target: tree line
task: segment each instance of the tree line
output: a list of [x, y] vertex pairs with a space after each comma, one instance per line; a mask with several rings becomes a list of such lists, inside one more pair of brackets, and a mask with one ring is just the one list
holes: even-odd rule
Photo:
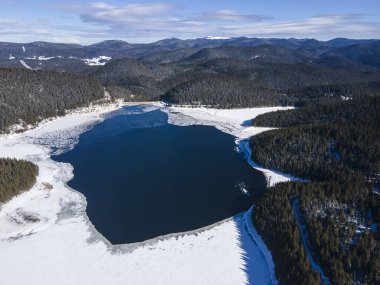
[[25, 191], [28, 190], [35, 184], [38, 173], [38, 167], [31, 162], [23, 160], [19, 160], [7, 158], [0, 158], [0, 203], [4, 203], [8, 201], [15, 196], [20, 194]]
[[[380, 284], [380, 195], [373, 190], [380, 185], [380, 97], [362, 97], [351, 101], [336, 103], [325, 103], [294, 110], [264, 114], [254, 119], [252, 125], [259, 126], [282, 127], [282, 129], [268, 131], [251, 138], [252, 159], [263, 166], [309, 179], [308, 183], [291, 182], [279, 184], [267, 191], [259, 201], [253, 216], [253, 220], [272, 252], [274, 260], [279, 267], [276, 272], [281, 284], [292, 284], [291, 279], [300, 280], [297, 284], [313, 284], [315, 274], [306, 261], [301, 258], [302, 265], [296, 263], [293, 259], [295, 255], [303, 256], [298, 230], [294, 226], [294, 214], [291, 199], [299, 199], [302, 222], [306, 227], [308, 234], [308, 243], [315, 258], [333, 284]], [[301, 280], [296, 268], [303, 268], [305, 279]], [[292, 260], [287, 265], [281, 260]]]
[[49, 117], [65, 115], [66, 110], [87, 106], [92, 102], [104, 97], [104, 88], [99, 82], [92, 78], [80, 75], [74, 75], [66, 73], [39, 71], [33, 71], [25, 69], [5, 68], [0, 68], [0, 133], [7, 132], [8, 127], [15, 124], [33, 124], [41, 120]]
[[[146, 100], [162, 100], [170, 104], [191, 105], [207, 105], [219, 108], [231, 108], [280, 105], [285, 106], [306, 106], [325, 102], [340, 101], [351, 98], [380, 94], [380, 72], [372, 68], [340, 61], [335, 58], [324, 58], [322, 62], [313, 58], [306, 59], [303, 53], [285, 50], [283, 48], [263, 47], [252, 50], [243, 48], [223, 47], [202, 50], [189, 57], [163, 63], [133, 59], [116, 59], [90, 74], [112, 90], [112, 85], [122, 88], [123, 92], [117, 92], [114, 96], [125, 96], [125, 100], [133, 101], [137, 97]], [[176, 57], [175, 54], [183, 51], [171, 51], [171, 57]], [[270, 54], [265, 53], [268, 48], [273, 52]], [[130, 97], [129, 92], [135, 96]]]

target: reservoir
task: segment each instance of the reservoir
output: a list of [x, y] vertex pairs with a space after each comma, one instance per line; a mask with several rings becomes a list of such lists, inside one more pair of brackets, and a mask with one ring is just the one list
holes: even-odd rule
[[74, 168], [74, 178], [68, 182], [69, 186], [85, 195], [87, 202], [87, 215], [98, 231], [113, 244], [140, 242], [166, 234], [188, 231], [207, 226], [247, 210], [266, 188], [266, 181], [263, 174], [249, 166], [242, 154], [236, 151], [235, 138], [210, 126], [176, 126], [168, 123], [168, 115], [159, 109], [147, 109], [142, 106], [130, 106], [122, 109], [87, 131], [81, 134], [79, 141], [72, 150], [52, 158], [57, 161], [71, 163]]

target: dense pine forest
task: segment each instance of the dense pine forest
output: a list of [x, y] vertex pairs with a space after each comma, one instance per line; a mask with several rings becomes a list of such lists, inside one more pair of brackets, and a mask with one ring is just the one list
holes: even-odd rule
[[174, 104], [185, 105], [206, 105], [221, 108], [244, 107], [280, 105], [282, 104], [281, 95], [277, 91], [258, 86], [242, 79], [223, 76], [210, 75], [204, 78], [188, 81], [175, 87], [167, 92], [162, 98], [163, 100]]
[[[269, 189], [258, 203], [252, 219], [266, 240], [278, 267], [277, 274], [281, 284], [289, 284], [292, 279], [300, 280], [298, 284], [312, 284], [317, 281], [304, 252], [302, 244], [299, 240], [300, 233], [295, 224], [295, 216], [294, 201], [299, 202], [302, 224], [306, 226], [309, 244], [314, 258], [320, 265], [332, 284], [380, 284], [380, 235], [378, 229], [380, 225], [380, 196], [377, 190], [380, 184], [380, 97], [365, 97], [337, 103], [326, 103], [293, 110], [270, 113], [259, 116], [251, 123], [256, 126], [282, 127], [252, 137], [250, 143], [253, 150], [252, 157], [259, 164], [304, 178], [309, 179], [309, 183], [283, 183]], [[302, 257], [284, 265], [283, 260], [293, 260], [295, 255]], [[305, 271], [296, 271], [305, 267]]]
[[104, 97], [104, 87], [94, 79], [84, 76], [57, 72], [35, 71], [24, 69], [4, 68], [0, 68], [0, 132], [6, 132], [7, 128], [14, 124], [33, 124], [45, 118], [64, 115], [67, 110], [79, 107], [87, 106], [92, 102]]
[[341, 100], [336, 103], [329, 102], [325, 104], [319, 104], [316, 106], [310, 106], [303, 108], [297, 108], [291, 112], [287, 111], [280, 111], [272, 113], [268, 113], [258, 116], [252, 122], [253, 126], [282, 128], [286, 127], [301, 126], [312, 126], [326, 124], [346, 124], [350, 123], [361, 124], [375, 122], [374, 118], [378, 118], [380, 105], [380, 96], [373, 96], [371, 92], [368, 96], [364, 96], [357, 99], [350, 98], [350, 100]]
[[306, 226], [308, 237], [307, 241], [312, 251], [313, 258], [317, 261], [332, 284], [379, 284], [380, 260], [380, 236], [377, 230], [380, 218], [380, 199], [378, 194], [374, 194], [370, 186], [352, 180], [342, 184], [333, 181], [323, 182], [300, 183], [295, 182], [278, 184], [274, 187], [268, 189], [256, 206], [253, 216], [253, 221], [272, 253], [276, 267], [276, 274], [280, 284], [320, 284], [320, 276], [318, 272], [312, 269], [300, 236], [300, 229], [296, 226], [295, 211], [292, 200], [299, 199], [302, 224]]
[[[280, 169], [285, 172], [294, 174], [299, 177], [313, 180], [324, 181], [328, 179], [345, 180], [358, 174], [368, 177], [375, 177], [380, 171], [380, 97], [370, 98], [326, 106], [319, 106], [280, 113], [284, 114], [278, 124], [264, 124], [262, 125], [277, 127], [284, 121], [290, 127], [263, 133], [251, 139], [251, 147], [255, 150], [253, 154], [254, 160], [269, 168]], [[272, 119], [277, 118], [277, 113], [260, 116], [254, 121], [256, 125], [265, 118], [272, 116]]]
[[293, 184], [289, 183], [282, 183], [268, 189], [260, 199], [254, 209], [253, 216], [253, 221], [257, 229], [262, 236], [273, 257], [275, 264], [276, 276], [280, 284], [308, 284], [313, 285], [321, 284], [321, 280], [319, 274], [313, 271], [302, 243], [301, 236], [294, 216], [290, 198], [297, 193]]
[[0, 204], [9, 201], [13, 197], [20, 194], [24, 191], [29, 190], [33, 186], [36, 181], [36, 177], [38, 174], [38, 167], [34, 164], [28, 161], [21, 160], [0, 158]]

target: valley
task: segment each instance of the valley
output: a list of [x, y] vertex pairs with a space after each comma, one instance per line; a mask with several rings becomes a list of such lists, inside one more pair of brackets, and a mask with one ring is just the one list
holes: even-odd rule
[[[17, 268], [19, 278], [27, 271], [42, 283], [66, 283], [61, 269], [71, 264], [69, 284], [101, 280], [102, 284], [129, 281], [135, 284], [277, 284], [376, 284], [380, 282], [380, 245], [379, 146], [380, 45], [378, 40], [355, 40], [339, 38], [331, 40], [258, 38], [207, 37], [187, 40], [172, 38], [148, 44], [133, 44], [122, 41], [106, 41], [90, 45], [62, 44], [43, 42], [21, 43], [0, 42], [0, 162], [4, 170], [0, 186], [4, 184], [0, 212], [0, 250], [6, 261], [23, 252], [31, 253]], [[17, 276], [0, 276], [3, 284], [23, 283]], [[0, 266], [10, 272], [13, 262], [2, 262]], [[61, 259], [55, 261], [50, 253], [58, 249]], [[45, 260], [31, 266], [36, 257]], [[111, 274], [101, 274], [104, 267]], [[43, 274], [43, 268], [48, 268], [49, 274]]]

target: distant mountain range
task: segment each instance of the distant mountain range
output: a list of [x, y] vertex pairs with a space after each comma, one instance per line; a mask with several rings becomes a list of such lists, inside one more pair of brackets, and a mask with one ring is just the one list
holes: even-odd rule
[[23, 44], [17, 43], [0, 43], [0, 72], [1, 76], [0, 97], [0, 131], [21, 120], [26, 123], [33, 123], [45, 117], [64, 114], [65, 110], [84, 105], [102, 98], [106, 89], [113, 98], [119, 98], [129, 101], [163, 100], [170, 104], [191, 105], [205, 105], [223, 108], [268, 106], [302, 106], [336, 102], [344, 100], [380, 95], [380, 40], [366, 40], [336, 39], [324, 42], [312, 39], [283, 39], [227, 38], [209, 37], [199, 39], [183, 40], [172, 38], [148, 44], [133, 44], [122, 41], [106, 41], [88, 46], [39, 42]]
[[241, 37], [237, 38], [228, 38], [209, 37], [203, 38], [184, 40], [173, 38], [146, 44], [134, 44], [118, 40], [110, 40], [86, 46], [82, 45], [51, 43], [46, 42], [16, 43], [0, 42], [0, 66], [15, 67], [85, 73], [89, 73], [97, 67], [102, 66], [112, 60], [122, 58], [134, 58], [145, 62], [168, 63], [183, 60], [187, 61], [211, 59], [226, 57], [227, 47], [236, 47], [228, 51], [227, 58], [254, 60], [261, 62], [303, 62], [312, 61], [317, 58], [334, 57], [343, 60], [348, 60], [352, 63], [362, 64], [376, 68], [380, 67], [380, 60], [374, 60], [374, 56], [378, 57], [380, 53], [380, 41], [375, 39], [365, 40], [358, 40], [339, 38], [327, 41], [320, 41], [313, 39], [266, 39]]

